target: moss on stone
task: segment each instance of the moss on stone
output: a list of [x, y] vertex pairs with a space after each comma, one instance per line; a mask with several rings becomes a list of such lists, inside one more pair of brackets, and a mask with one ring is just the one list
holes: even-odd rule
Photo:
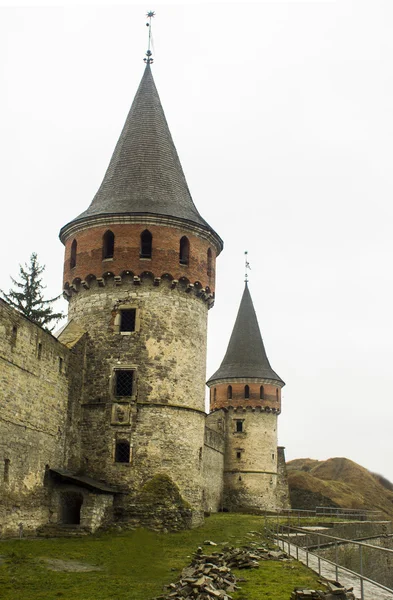
[[174, 506], [180, 508], [189, 509], [192, 507], [182, 497], [178, 487], [167, 474], [156, 474], [148, 481], [144, 485], [141, 489], [138, 495], [138, 501], [147, 504], [153, 504], [156, 506]]

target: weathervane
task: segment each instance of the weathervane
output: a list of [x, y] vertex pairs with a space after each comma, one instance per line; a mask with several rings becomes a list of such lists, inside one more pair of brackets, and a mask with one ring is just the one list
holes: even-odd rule
[[148, 11], [146, 15], [149, 20], [150, 21], [146, 23], [146, 25], [149, 29], [148, 44], [148, 49], [146, 53], [146, 58], [144, 58], [144, 62], [147, 64], [152, 64], [154, 59], [152, 58], [151, 43], [152, 45], [151, 26], [151, 19], [155, 16], [155, 12], [153, 11]]
[[245, 282], [247, 285], [248, 281], [248, 276], [247, 269], [251, 270], [250, 263], [249, 265], [248, 258], [248, 251], [246, 251], [244, 252], [245, 256]]

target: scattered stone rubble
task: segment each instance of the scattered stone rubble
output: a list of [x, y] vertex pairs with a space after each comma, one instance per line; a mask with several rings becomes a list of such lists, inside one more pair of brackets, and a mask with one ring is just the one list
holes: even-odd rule
[[[180, 580], [176, 583], [170, 583], [165, 594], [159, 596], [154, 600], [232, 600], [231, 593], [241, 588], [236, 584], [244, 580], [236, 578], [232, 572], [232, 568], [243, 569], [259, 568], [259, 561], [268, 559], [292, 561], [285, 552], [270, 550], [257, 544], [250, 546], [239, 548], [224, 546], [221, 551], [217, 551], [206, 555], [200, 546], [194, 555], [191, 565], [183, 569]], [[203, 544], [213, 546], [218, 545], [208, 539]]]
[[355, 596], [352, 592], [353, 588], [347, 589], [337, 582], [330, 580], [324, 580], [324, 585], [328, 586], [328, 591], [324, 592], [317, 590], [303, 589], [295, 588], [291, 595], [291, 600], [356, 600]]

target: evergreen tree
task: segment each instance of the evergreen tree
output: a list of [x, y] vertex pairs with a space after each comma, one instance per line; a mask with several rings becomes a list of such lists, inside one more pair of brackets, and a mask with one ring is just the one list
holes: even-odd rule
[[[24, 269], [20, 264], [20, 281], [17, 281], [11, 277], [14, 287], [8, 294], [1, 290], [0, 293], [4, 300], [8, 302], [11, 306], [21, 312], [30, 319], [39, 325], [51, 331], [54, 327], [57, 321], [63, 317], [63, 313], [54, 313], [51, 305], [61, 296], [58, 296], [49, 300], [45, 300], [42, 292], [45, 288], [40, 277], [46, 266], [40, 266], [37, 257], [37, 253], [32, 253], [30, 259], [30, 265], [25, 264]], [[52, 328], [47, 327], [52, 322], [54, 322]]]

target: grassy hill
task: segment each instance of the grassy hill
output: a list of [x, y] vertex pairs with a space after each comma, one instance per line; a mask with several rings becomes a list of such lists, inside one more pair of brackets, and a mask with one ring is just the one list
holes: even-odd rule
[[351, 460], [344, 458], [333, 458], [323, 461], [306, 458], [291, 460], [287, 465], [292, 508], [308, 508], [312, 509], [316, 506], [330, 506], [356, 509], [381, 510], [388, 518], [393, 518], [393, 484], [380, 475], [371, 472]]

